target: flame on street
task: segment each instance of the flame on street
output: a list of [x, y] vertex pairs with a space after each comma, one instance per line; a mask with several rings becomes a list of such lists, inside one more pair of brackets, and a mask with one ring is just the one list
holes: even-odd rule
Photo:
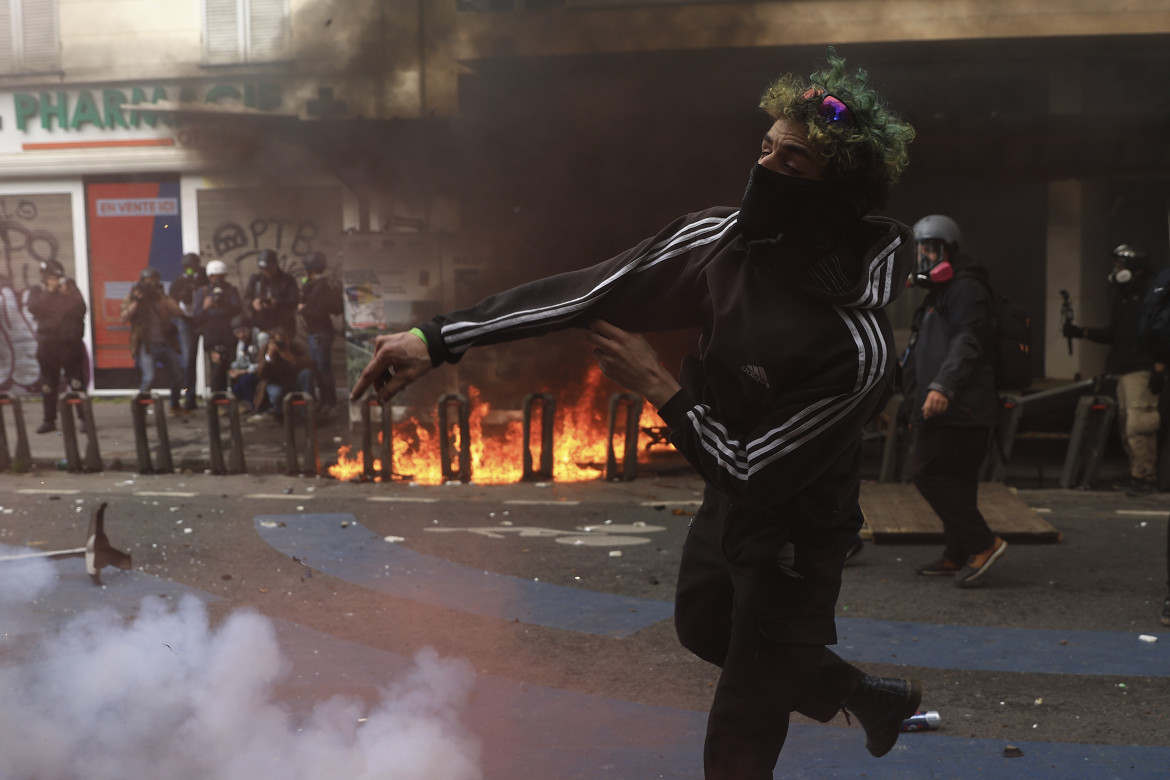
[[[577, 396], [570, 398], [567, 393], [557, 394], [553, 438], [553, 480], [560, 482], [576, 482], [592, 480], [603, 476], [607, 453], [606, 440], [608, 433], [608, 394], [602, 386], [602, 373], [593, 365], [584, 381]], [[524, 439], [522, 422], [514, 420], [485, 432], [484, 420], [492, 408], [481, 401], [479, 389], [471, 385], [468, 392], [471, 469], [472, 480], [478, 484], [509, 484], [522, 481]], [[434, 485], [443, 483], [440, 440], [435, 427], [411, 418], [393, 426], [393, 473], [418, 484]], [[339, 449], [337, 463], [328, 468], [328, 474], [340, 480], [362, 479], [364, 471], [364, 457], [360, 449], [354, 453], [349, 445]], [[638, 447], [670, 448], [669, 443], [660, 443], [643, 429], [665, 425], [651, 406], [643, 403]], [[530, 452], [534, 469], [539, 469], [541, 454], [540, 413], [536, 408], [532, 413]], [[624, 412], [619, 412], [613, 443], [616, 460], [621, 463], [624, 453]], [[461, 446], [458, 426], [452, 424], [452, 453], [458, 453]], [[378, 458], [373, 465], [374, 473], [381, 474], [382, 464]], [[380, 440], [374, 451], [381, 452]]]

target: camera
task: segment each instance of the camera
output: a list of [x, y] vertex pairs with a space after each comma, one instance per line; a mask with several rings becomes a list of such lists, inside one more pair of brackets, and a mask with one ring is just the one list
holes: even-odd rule
[[221, 305], [224, 288], [216, 286], [211, 289], [211, 295], [210, 295], [213, 305], [217, 306]]
[[153, 280], [144, 280], [135, 284], [134, 289], [135, 293], [140, 297], [145, 300], [153, 299], [159, 295], [161, 291], [161, 284]]

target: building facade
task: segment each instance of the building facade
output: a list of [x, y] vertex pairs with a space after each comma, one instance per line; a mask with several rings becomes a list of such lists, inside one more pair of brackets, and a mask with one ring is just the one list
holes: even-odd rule
[[[227, 262], [237, 286], [251, 276], [259, 250], [274, 249], [292, 273], [308, 250], [361, 254], [363, 263], [409, 268], [410, 282], [385, 289], [385, 325], [409, 324], [432, 309], [467, 303], [502, 284], [595, 261], [630, 245], [685, 211], [738, 202], [763, 124], [754, 104], [767, 81], [784, 70], [808, 71], [831, 43], [852, 62], [865, 64], [877, 86], [920, 130], [909, 168], [886, 213], [910, 223], [926, 213], [951, 213], [964, 228], [966, 248], [989, 267], [998, 288], [1027, 305], [1035, 320], [1038, 373], [1059, 379], [1099, 372], [1105, 350], [1086, 344], [1069, 356], [1059, 332], [1060, 291], [1069, 292], [1080, 321], [1092, 324], [1105, 318], [1107, 251], [1115, 243], [1145, 243], [1158, 264], [1167, 262], [1170, 179], [1170, 11], [1161, 0], [969, 2], [950, 0], [781, 0], [766, 2], [640, 0], [0, 0], [0, 348], [0, 391], [32, 391], [35, 385], [34, 326], [21, 303], [42, 259], [59, 259], [87, 296], [94, 392], [121, 393], [136, 385], [117, 305], [147, 264], [173, 279], [184, 251]], [[460, 369], [480, 379], [511, 376], [511, 364], [532, 355], [521, 345], [508, 358], [469, 356]], [[907, 326], [914, 299], [906, 295], [894, 319]]]

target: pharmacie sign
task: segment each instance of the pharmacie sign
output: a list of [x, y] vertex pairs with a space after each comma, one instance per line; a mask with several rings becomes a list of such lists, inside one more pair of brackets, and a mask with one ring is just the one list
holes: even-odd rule
[[260, 111], [276, 111], [282, 107], [281, 85], [275, 82], [249, 82], [233, 84], [192, 85], [170, 85], [152, 84], [71, 90], [38, 90], [0, 94], [0, 153], [116, 144], [135, 145], [134, 140], [143, 141], [142, 145], [158, 145], [158, 139], [166, 139], [165, 145], [174, 145], [177, 121], [171, 113], [151, 110], [155, 103], [234, 105]]

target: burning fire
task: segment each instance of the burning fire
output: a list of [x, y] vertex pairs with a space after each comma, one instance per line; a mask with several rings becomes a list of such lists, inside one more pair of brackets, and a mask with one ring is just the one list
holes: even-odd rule
[[[601, 387], [602, 375], [597, 366], [592, 366], [576, 398], [556, 397], [553, 443], [553, 480], [560, 482], [578, 482], [596, 479], [604, 474], [608, 428], [608, 393]], [[479, 484], [509, 484], [519, 482], [523, 475], [524, 440], [522, 422], [514, 420], [485, 433], [485, 419], [491, 410], [490, 405], [481, 402], [479, 389], [471, 386], [468, 395], [470, 410], [469, 430], [472, 479]], [[439, 435], [434, 429], [412, 418], [393, 426], [393, 472], [419, 484], [435, 485], [443, 482]], [[351, 458], [351, 447], [343, 446], [338, 453], [338, 462], [327, 470], [330, 475], [340, 480], [360, 479], [364, 471], [364, 457], [360, 450]], [[665, 426], [652, 407], [643, 404], [638, 447], [671, 447], [646, 432], [644, 428]], [[540, 468], [540, 411], [534, 408], [532, 416], [532, 440], [530, 447], [533, 468]], [[620, 464], [624, 453], [623, 413], [619, 413], [613, 444], [616, 458]], [[459, 430], [455, 425], [452, 435], [452, 452], [460, 451]], [[374, 472], [381, 473], [381, 459], [374, 461]]]

